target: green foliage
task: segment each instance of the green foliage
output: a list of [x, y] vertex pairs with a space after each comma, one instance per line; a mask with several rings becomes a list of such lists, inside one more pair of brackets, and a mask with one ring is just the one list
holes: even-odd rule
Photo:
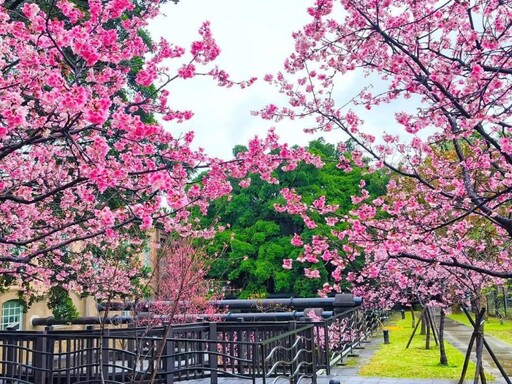
[[[347, 174], [336, 167], [339, 154], [335, 146], [320, 139], [309, 143], [308, 151], [321, 156], [325, 163], [324, 167], [319, 169], [311, 165], [302, 164], [292, 172], [277, 171], [274, 176], [279, 180], [279, 185], [268, 184], [255, 175], [251, 175], [251, 185], [247, 188], [242, 188], [234, 183], [231, 199], [222, 198], [210, 207], [207, 218], [203, 220], [203, 224], [211, 224], [217, 222], [227, 228], [224, 232], [218, 233], [213, 243], [208, 247], [208, 253], [219, 254], [225, 249], [223, 257], [217, 258], [210, 270], [209, 277], [220, 280], [228, 280], [233, 288], [241, 290], [240, 297], [264, 297], [270, 294], [283, 294], [301, 297], [315, 295], [329, 277], [330, 267], [318, 264], [312, 265], [294, 263], [293, 270], [286, 270], [282, 268], [283, 259], [290, 258], [295, 259], [302, 251], [290, 243], [294, 233], [302, 235], [304, 239], [310, 239], [315, 234], [330, 234], [330, 227], [324, 224], [313, 230], [307, 229], [299, 217], [276, 212], [273, 205], [285, 203], [280, 194], [281, 188], [293, 188], [303, 196], [303, 201], [308, 204], [323, 194], [329, 203], [340, 205], [339, 213], [344, 214], [353, 208], [350, 196], [359, 193], [359, 182], [364, 178], [371, 196], [378, 196], [384, 194], [387, 177], [379, 173], [364, 175], [362, 170], [357, 168]], [[305, 267], [319, 270], [321, 279], [307, 279], [302, 271]], [[246, 150], [244, 146], [238, 145], [233, 149], [233, 154]]]
[[69, 296], [68, 291], [63, 288], [58, 286], [53, 286], [50, 290], [48, 297], [48, 308], [52, 310], [52, 314], [56, 320], [71, 320], [76, 318], [80, 315], [72, 300]]

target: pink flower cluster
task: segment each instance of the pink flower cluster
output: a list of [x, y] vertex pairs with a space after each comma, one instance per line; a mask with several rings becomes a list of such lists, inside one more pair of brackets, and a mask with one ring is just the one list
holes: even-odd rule
[[[317, 158], [300, 149], [291, 149], [281, 143], [273, 130], [266, 137], [251, 139], [248, 150], [229, 162], [213, 158], [192, 147], [194, 132], [186, 132], [177, 137], [158, 122], [164, 120], [170, 125], [192, 118], [193, 112], [174, 108], [169, 97], [171, 82], [193, 78], [201, 70], [221, 86], [238, 85], [243, 88], [254, 83], [254, 78], [239, 82], [231, 81], [227, 73], [212, 64], [221, 52], [206, 21], [199, 30], [200, 37], [188, 51], [164, 40], [148, 45], [139, 33], [158, 12], [159, 1], [136, 2], [132, 0], [89, 1], [87, 12], [71, 0], [54, 1], [56, 8], [39, 6], [39, 2], [24, 2], [19, 12], [12, 12], [0, 5], [0, 49], [3, 69], [0, 81], [0, 199], [0, 274], [10, 274], [29, 295], [32, 287], [58, 285], [103, 299], [131, 296], [140, 287], [143, 270], [140, 259], [148, 234], [155, 226], [183, 237], [213, 237], [216, 228], [198, 228], [190, 210], [206, 212], [211, 201], [232, 192], [232, 182], [248, 186], [251, 173], [259, 174], [266, 181], [276, 183], [274, 171], [281, 167], [292, 169], [300, 162], [317, 163]], [[196, 169], [208, 169], [201, 183], [190, 186], [190, 176]]]
[[[478, 296], [485, 286], [502, 283], [504, 278], [510, 278], [512, 231], [512, 141], [511, 124], [512, 82], [509, 50], [512, 40], [510, 31], [511, 9], [496, 1], [476, 0], [471, 2], [449, 1], [441, 3], [434, 1], [364, 0], [335, 2], [328, 0], [318, 0], [307, 11], [311, 21], [293, 34], [294, 44], [281, 72], [267, 75], [263, 78], [288, 100], [286, 105], [269, 104], [253, 114], [272, 121], [308, 119], [306, 132], [330, 133], [335, 128], [351, 141], [339, 146], [338, 168], [347, 173], [357, 168], [390, 180], [382, 198], [369, 198], [378, 185], [361, 185], [351, 199], [352, 206], [349, 212], [340, 212], [320, 195], [309, 205], [293, 190], [284, 189], [281, 193], [287, 203], [274, 206], [277, 211], [297, 215], [309, 230], [329, 227], [322, 236], [329, 249], [320, 252], [317, 239], [296, 234], [291, 243], [304, 249], [297, 262], [314, 263], [323, 260], [332, 265], [331, 281], [338, 282], [348, 279], [355, 291], [365, 295], [373, 304], [386, 307], [397, 301], [406, 302], [418, 299], [441, 306], [464, 299], [464, 292]], [[346, 81], [362, 72], [367, 75], [360, 88], [343, 99], [334, 95], [347, 94]], [[356, 272], [344, 273], [343, 268], [363, 259], [365, 265]], [[305, 268], [307, 277], [317, 276], [314, 269]], [[389, 104], [395, 108], [381, 108]]]

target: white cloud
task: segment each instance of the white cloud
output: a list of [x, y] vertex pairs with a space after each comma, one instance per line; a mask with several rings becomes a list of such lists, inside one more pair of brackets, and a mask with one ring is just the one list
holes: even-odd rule
[[[236, 0], [183, 0], [178, 4], [169, 3], [162, 7], [162, 15], [150, 23], [150, 34], [155, 38], [162, 36], [171, 42], [188, 48], [191, 42], [198, 39], [197, 31], [203, 21], [210, 20], [213, 34], [222, 50], [216, 64], [230, 74], [233, 80], [245, 80], [255, 76], [261, 80], [266, 73], [274, 73], [282, 69], [284, 60], [293, 49], [292, 32], [298, 30], [310, 20], [306, 8], [312, 4], [312, 0], [260, 0], [256, 1]], [[170, 104], [175, 108], [192, 109], [196, 115], [192, 120], [178, 126], [169, 127], [173, 130], [194, 130], [196, 134], [196, 145], [204, 147], [211, 156], [228, 157], [236, 144], [245, 144], [247, 140], [257, 134], [263, 136], [271, 125], [266, 121], [250, 116], [250, 111], [259, 109], [271, 102], [284, 104], [284, 100], [280, 99], [276, 89], [261, 81], [243, 90], [236, 88], [225, 89], [217, 87], [214, 82], [204, 77], [170, 84]], [[284, 140], [302, 144], [312, 139], [286, 128], [284, 124], [279, 130]], [[291, 139], [301, 135], [300, 141]]]
[[[163, 123], [177, 135], [181, 132], [192, 130], [196, 132], [195, 146], [204, 147], [209, 155], [225, 158], [230, 157], [232, 148], [238, 144], [244, 144], [255, 135], [264, 136], [272, 124], [250, 114], [250, 110], [258, 110], [270, 103], [283, 106], [286, 102], [277, 89], [262, 81], [264, 74], [282, 71], [284, 59], [294, 50], [293, 32], [299, 30], [312, 19], [307, 13], [307, 8], [313, 4], [313, 0], [182, 0], [177, 5], [170, 3], [162, 7], [162, 15], [150, 23], [150, 34], [155, 38], [162, 36], [171, 42], [189, 49], [191, 42], [199, 38], [197, 31], [204, 20], [210, 21], [213, 34], [222, 51], [216, 62], [219, 67], [227, 71], [233, 80], [246, 80], [255, 75], [261, 80], [243, 90], [236, 88], [219, 88], [212, 80], [202, 77], [174, 82], [169, 86], [170, 96], [169, 104], [176, 109], [191, 109], [195, 114], [193, 119], [180, 125]], [[382, 132], [396, 133], [398, 128], [393, 114], [400, 109], [411, 111], [415, 102], [396, 101], [391, 105], [382, 105], [366, 112], [363, 107], [355, 108], [365, 121], [363, 130], [379, 137]], [[347, 102], [367, 84], [372, 83], [379, 88], [386, 86], [377, 76], [365, 77], [360, 73], [352, 72], [337, 81], [335, 93], [339, 107]], [[277, 131], [283, 142], [304, 145], [316, 137], [302, 133], [303, 128], [311, 126], [306, 120], [282, 121], [277, 126]], [[333, 142], [347, 139], [340, 133], [322, 134], [328, 141]]]

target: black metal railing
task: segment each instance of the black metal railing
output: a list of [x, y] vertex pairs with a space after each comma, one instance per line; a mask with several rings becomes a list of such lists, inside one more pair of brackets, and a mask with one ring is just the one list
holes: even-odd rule
[[211, 383], [216, 383], [219, 377], [235, 377], [254, 382], [258, 379], [264, 383], [271, 378], [284, 378], [295, 383], [307, 377], [315, 384], [317, 369], [324, 368], [329, 373], [330, 366], [337, 357], [346, 355], [350, 349], [362, 342], [381, 320], [378, 313], [355, 309], [322, 321], [256, 322], [218, 322], [175, 325], [169, 328], [159, 327], [136, 328], [90, 329], [82, 331], [58, 331], [48, 328], [42, 332], [0, 331], [0, 384], [69, 384], [74, 383], [89, 384], [102, 382], [115, 383], [147, 383], [152, 376], [157, 384], [169, 384], [175, 381], [192, 380], [209, 378]]
[[260, 343], [262, 360], [262, 371], [263, 384], [268, 379], [272, 378], [277, 379], [285, 379], [292, 383], [299, 383], [303, 378], [308, 378], [314, 383], [316, 383], [316, 366], [314, 338], [314, 324], [308, 324], [295, 328], [297, 324], [290, 324], [293, 329], [281, 335], [271, 338]]
[[318, 369], [325, 369], [327, 374], [330, 374], [331, 367], [342, 362], [343, 358], [350, 354], [365, 341], [368, 341], [369, 336], [389, 317], [389, 311], [371, 310], [365, 310], [358, 308], [353, 308], [342, 313], [323, 320], [313, 321], [314, 327], [315, 362]]

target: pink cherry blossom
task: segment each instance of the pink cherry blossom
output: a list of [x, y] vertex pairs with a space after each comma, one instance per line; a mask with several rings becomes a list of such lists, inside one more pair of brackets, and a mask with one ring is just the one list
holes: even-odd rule
[[195, 66], [192, 64], [187, 64], [189, 65], [184, 65], [178, 70], [178, 74], [181, 78], [186, 79], [188, 79], [194, 77], [195, 73]]
[[285, 269], [291, 270], [292, 268], [292, 264], [293, 260], [291, 259], [283, 259], [283, 262], [282, 267]]
[[[210, 157], [202, 150], [195, 149], [193, 131], [175, 135], [174, 125], [194, 117], [192, 110], [176, 108], [176, 102], [170, 97], [174, 83], [188, 79], [199, 73], [221, 86], [244, 88], [254, 83], [255, 78], [238, 81], [231, 80], [228, 73], [212, 63], [221, 52], [207, 21], [200, 26], [198, 38], [189, 51], [164, 39], [147, 45], [140, 33], [158, 13], [159, 1], [137, 2], [133, 0], [89, 1], [87, 12], [69, 0], [58, 0], [53, 7], [40, 7], [38, 2], [25, 2], [17, 11], [10, 11], [6, 5], [0, 5], [0, 56], [2, 63], [0, 106], [0, 274], [11, 276], [22, 292], [30, 295], [33, 287], [62, 285], [81, 294], [90, 294], [99, 299], [124, 298], [136, 293], [144, 277], [140, 257], [154, 228], [182, 237], [214, 237], [215, 228], [200, 228], [191, 214], [191, 210], [206, 213], [211, 200], [230, 195], [233, 182], [248, 186], [250, 174], [256, 173], [269, 182], [278, 182], [273, 175], [278, 168], [293, 169], [301, 160], [313, 165], [320, 160], [300, 149], [290, 149], [281, 143], [274, 131], [251, 140], [247, 151], [228, 161]], [[190, 175], [205, 169], [203, 179], [191, 186]], [[141, 69], [136, 65], [142, 58], [144, 62]]]
[[[354, 207], [347, 213], [323, 209], [330, 203], [317, 198], [313, 204], [307, 204], [292, 190], [281, 191], [286, 203], [275, 207], [280, 211], [300, 216], [309, 229], [327, 222], [331, 231], [323, 237], [329, 248], [322, 256], [337, 269], [331, 280], [348, 279], [354, 292], [366, 295], [376, 305], [388, 306], [395, 302], [407, 302], [418, 298], [433, 305], [446, 306], [448, 302], [465, 301], [469, 290], [476, 298], [485, 286], [502, 283], [504, 278], [510, 278], [512, 231], [512, 152], [511, 123], [512, 81], [508, 50], [512, 41], [512, 35], [508, 29], [512, 15], [511, 9], [495, 1], [478, 0], [467, 2], [345, 0], [338, 2], [320, 0], [307, 10], [311, 21], [293, 34], [294, 43], [281, 71], [265, 77], [287, 101], [285, 105], [268, 104], [253, 114], [272, 121], [308, 119], [314, 118], [314, 126], [305, 131], [329, 133], [336, 129], [351, 139], [352, 148], [339, 144], [338, 169], [348, 171], [356, 167], [390, 177], [385, 196], [370, 200], [371, 185], [359, 185], [360, 190], [350, 198]], [[364, 257], [365, 265], [360, 271], [345, 275], [338, 269], [359, 257]], [[300, 262], [313, 261], [318, 256], [312, 240], [303, 244], [304, 254], [296, 259]], [[369, 75], [359, 90], [344, 89], [347, 79], [362, 73]], [[370, 125], [364, 121], [370, 114], [380, 122]], [[303, 121], [296, 125], [303, 131]], [[308, 276], [315, 274], [307, 269]]]
[[296, 234], [295, 233], [291, 241], [291, 244], [295, 246], [302, 246], [303, 244], [303, 242], [300, 236]]

